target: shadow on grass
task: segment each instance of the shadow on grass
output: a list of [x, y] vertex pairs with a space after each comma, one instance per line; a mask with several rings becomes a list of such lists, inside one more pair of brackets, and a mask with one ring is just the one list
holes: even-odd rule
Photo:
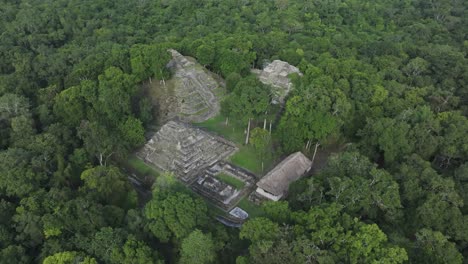
[[252, 202], [248, 200], [248, 197], [245, 197], [239, 202], [238, 207], [239, 207], [246, 211], [249, 215], [249, 218], [259, 217], [264, 215], [265, 214], [261, 206], [257, 205]]
[[272, 166], [274, 162], [278, 157], [273, 150], [272, 144], [268, 145], [271, 155], [263, 159], [263, 171], [262, 168], [262, 160], [253, 147], [249, 145], [245, 145], [245, 127], [234, 122], [230, 122], [226, 126], [226, 119], [222, 114], [204, 122], [193, 124], [196, 126], [220, 136], [221, 136], [235, 143], [240, 150], [232, 156], [229, 160], [233, 164], [251, 171], [259, 176], [265, 174]]
[[128, 167], [134, 171], [140, 176], [151, 176], [155, 178], [160, 175], [160, 173], [145, 163], [145, 162], [133, 155], [129, 157], [129, 158], [126, 162], [127, 167]]

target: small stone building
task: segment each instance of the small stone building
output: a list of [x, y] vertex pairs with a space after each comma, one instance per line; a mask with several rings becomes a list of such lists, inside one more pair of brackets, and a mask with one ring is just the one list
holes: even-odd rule
[[283, 103], [285, 98], [292, 88], [292, 83], [289, 78], [289, 74], [296, 73], [300, 76], [302, 76], [302, 74], [298, 68], [283, 61], [279, 60], [275, 60], [269, 64], [261, 71], [256, 73], [259, 75], [259, 80], [263, 83], [272, 86], [273, 98], [273, 103]]
[[[244, 169], [224, 161], [218, 161], [217, 163], [198, 174], [197, 178], [190, 187], [196, 192], [207, 198], [221, 209], [228, 211], [234, 207], [244, 196], [251, 192], [255, 186], [255, 182], [256, 176], [252, 173]], [[243, 187], [237, 188], [228, 184], [216, 177], [221, 174], [237, 179], [245, 184]]]
[[257, 184], [256, 193], [273, 201], [277, 201], [283, 197], [287, 192], [290, 184], [300, 178], [311, 169], [312, 163], [302, 152], [297, 152], [292, 154], [279, 163], [279, 164], [264, 176]]

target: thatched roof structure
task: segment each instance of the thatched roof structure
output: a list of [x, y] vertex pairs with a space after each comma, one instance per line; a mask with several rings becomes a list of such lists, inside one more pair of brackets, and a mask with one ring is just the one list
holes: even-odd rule
[[288, 190], [290, 183], [291, 183], [297, 180], [307, 172], [311, 169], [312, 163], [305, 155], [300, 152], [297, 152], [292, 154], [282, 161], [273, 169], [260, 180], [257, 184], [258, 187], [276, 196], [281, 196]]

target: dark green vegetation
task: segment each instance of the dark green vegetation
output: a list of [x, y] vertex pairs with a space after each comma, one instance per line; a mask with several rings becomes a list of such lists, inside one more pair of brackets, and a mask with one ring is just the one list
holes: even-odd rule
[[140, 176], [149, 176], [156, 177], [160, 174], [158, 172], [149, 166], [140, 159], [135, 156], [129, 156], [127, 159], [125, 166], [128, 168], [132, 169], [135, 173], [136, 174]]
[[[468, 256], [468, 84], [467, 0], [370, 1], [366, 0], [309, 1], [295, 0], [256, 1], [242, 0], [209, 1], [165, 0], [0, 0], [0, 263], [235, 263], [276, 263], [403, 263], [462, 263]], [[312, 178], [302, 180], [291, 187], [288, 201], [267, 204], [258, 209], [245, 201], [240, 203], [259, 216], [247, 222], [240, 231], [226, 228], [210, 217], [206, 203], [174, 183], [172, 178], [165, 175], [157, 177], [151, 201], [142, 209], [137, 206], [137, 196], [124, 173], [116, 164], [126, 160], [134, 149], [144, 143], [144, 128], [153, 123], [151, 103], [144, 94], [141, 83], [170, 78], [165, 66], [169, 59], [168, 46], [194, 57], [209, 69], [226, 78], [228, 93], [222, 105], [230, 124], [221, 135], [236, 127], [237, 142], [242, 141], [248, 120], [252, 119], [252, 128], [261, 127], [265, 118], [276, 120], [271, 138], [257, 130], [254, 142], [246, 147], [254, 154], [256, 171], [269, 154], [285, 154], [307, 147], [309, 154], [318, 142], [323, 148], [337, 140], [349, 143], [346, 152], [331, 159], [327, 168]], [[281, 59], [298, 66], [305, 76], [294, 79], [296, 90], [288, 97], [281, 116], [272, 119], [269, 89], [250, 76], [249, 70], [274, 59]], [[129, 163], [137, 170], [144, 168], [130, 159]], [[239, 164], [254, 160], [237, 156]], [[264, 150], [274, 146], [274, 153]]]

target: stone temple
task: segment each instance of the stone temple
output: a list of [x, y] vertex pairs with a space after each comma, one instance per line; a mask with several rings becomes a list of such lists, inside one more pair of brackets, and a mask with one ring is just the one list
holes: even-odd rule
[[300, 77], [302, 74], [297, 67], [291, 65], [286, 62], [279, 60], [275, 60], [269, 64], [261, 71], [253, 71], [259, 76], [259, 80], [263, 83], [272, 86], [273, 90], [273, 103], [284, 103], [284, 99], [291, 90], [292, 84], [288, 76], [293, 73], [297, 73]]
[[163, 171], [172, 171], [179, 179], [188, 184], [192, 183], [203, 169], [213, 165], [217, 162], [228, 157], [237, 151], [237, 147], [232, 143], [222, 138], [210, 134], [200, 129], [178, 121], [169, 121], [159, 129], [144, 147], [137, 152], [138, 157], [147, 163], [158, 168]]
[[173, 74], [173, 78], [168, 81], [168, 85], [160, 86], [160, 98], [158, 98], [159, 106], [162, 113], [161, 119], [165, 120], [169, 120], [176, 117], [185, 122], [202, 122], [219, 114], [220, 108], [219, 100], [213, 91], [221, 86], [204, 67], [197, 63], [194, 59], [183, 56], [175, 50], [169, 50], [172, 56], [172, 59], [167, 66]]

